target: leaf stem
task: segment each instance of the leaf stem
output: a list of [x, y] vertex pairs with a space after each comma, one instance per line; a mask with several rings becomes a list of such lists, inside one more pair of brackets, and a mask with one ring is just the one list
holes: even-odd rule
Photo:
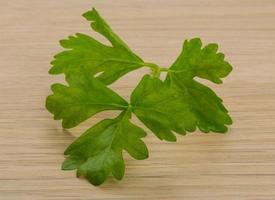
[[165, 71], [167, 72], [170, 70], [167, 68], [158, 66], [157, 64], [148, 62], [144, 62], [143, 65], [143, 66], [148, 67], [151, 69], [151, 75], [154, 77], [160, 77], [161, 72]]

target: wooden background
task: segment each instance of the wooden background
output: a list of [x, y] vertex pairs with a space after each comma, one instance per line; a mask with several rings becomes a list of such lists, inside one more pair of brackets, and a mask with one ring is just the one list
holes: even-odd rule
[[[7, 200], [101, 200], [106, 199], [127, 200], [142, 199], [173, 200], [177, 199], [194, 200], [275, 200], [275, 194], [275, 0], [141, 0], [137, 1], [127, 0], [96, 0], [0, 0], [0, 200]], [[129, 45], [135, 52], [147, 61], [155, 62], [163, 66], [169, 66], [178, 55], [184, 39], [199, 36], [205, 42], [218, 42], [221, 50], [234, 67], [234, 71], [225, 80], [223, 85], [210, 84], [224, 100], [234, 120], [234, 124], [227, 135], [194, 133], [184, 137], [178, 137], [178, 143], [170, 143], [159, 141], [150, 133], [145, 140], [150, 150], [150, 158], [143, 161], [136, 161], [126, 155], [127, 167], [125, 177], [120, 183], [111, 179], [100, 187], [94, 187], [84, 180], [75, 178], [75, 171], [61, 171], [60, 166], [63, 160], [63, 150], [72, 142], [76, 136], [90, 124], [113, 114], [109, 113], [100, 114], [78, 128], [68, 131], [62, 130], [59, 122], [53, 120], [51, 115], [45, 110], [44, 104], [46, 96], [50, 93], [50, 84], [64, 78], [51, 76], [47, 74], [52, 56], [60, 50], [58, 40], [76, 32], [91, 33], [88, 23], [80, 16], [94, 5], [115, 30]], [[135, 85], [145, 71], [139, 70], [126, 76], [111, 87], [127, 98]]]

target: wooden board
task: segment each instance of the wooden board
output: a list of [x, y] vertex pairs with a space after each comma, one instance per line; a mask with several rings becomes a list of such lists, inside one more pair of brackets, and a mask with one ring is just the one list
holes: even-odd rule
[[[0, 0], [0, 200], [7, 200], [89, 200], [113, 199], [122, 200], [147, 199], [194, 200], [275, 200], [275, 15], [275, 0], [172, 0], [141, 0], [137, 1], [127, 0], [106, 1], [70, 0]], [[47, 74], [52, 56], [59, 51], [58, 40], [76, 32], [93, 33], [89, 29], [89, 25], [80, 15], [94, 5], [115, 30], [129, 45], [136, 53], [146, 60], [168, 67], [178, 55], [184, 39], [200, 36], [204, 42], [218, 42], [221, 50], [234, 67], [234, 71], [224, 81], [223, 85], [210, 84], [224, 100], [234, 120], [234, 124], [227, 135], [194, 133], [178, 139], [178, 143], [170, 143], [159, 141], [150, 133], [145, 140], [150, 150], [150, 158], [143, 161], [136, 161], [125, 155], [127, 167], [125, 177], [120, 183], [111, 179], [100, 187], [94, 187], [84, 180], [75, 178], [75, 171], [61, 171], [60, 166], [63, 160], [63, 151], [83, 129], [101, 119], [110, 116], [110, 113], [99, 114], [92, 120], [69, 132], [61, 129], [60, 122], [54, 121], [44, 106], [46, 96], [50, 93], [49, 85], [63, 77], [54, 77]], [[138, 70], [126, 76], [111, 87], [128, 99], [131, 91], [146, 70]]]

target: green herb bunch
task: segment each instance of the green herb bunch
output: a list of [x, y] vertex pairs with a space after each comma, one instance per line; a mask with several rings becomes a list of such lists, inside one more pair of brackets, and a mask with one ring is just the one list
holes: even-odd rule
[[[161, 68], [156, 64], [144, 61], [131, 50], [109, 26], [94, 8], [83, 15], [91, 24], [91, 28], [109, 40], [112, 45], [106, 45], [87, 35], [79, 33], [60, 41], [61, 46], [66, 49], [55, 56], [49, 73], [55, 75], [64, 73], [67, 85], [56, 83], [51, 86], [53, 94], [46, 98], [46, 107], [54, 116], [54, 120], [62, 120], [63, 128], [73, 128], [97, 113], [106, 110], [117, 110], [121, 111], [119, 115], [112, 119], [104, 119], [87, 130], [68, 147], [64, 153], [66, 158], [62, 166], [63, 170], [77, 170], [77, 176], [85, 177], [94, 185], [101, 185], [111, 173], [118, 181], [124, 177], [125, 165], [123, 158], [123, 150], [127, 151], [133, 158], [140, 160], [148, 158], [148, 150], [142, 139], [147, 134], [144, 130], [131, 122], [132, 113], [161, 140], [176, 141], [175, 133], [184, 135], [188, 132], [194, 132], [197, 128], [205, 133], [214, 132], [225, 133], [228, 129], [226, 125], [232, 124], [232, 120], [222, 102], [221, 98], [216, 95], [214, 91], [194, 79], [196, 77], [203, 78], [218, 84], [222, 83], [221, 78], [225, 77], [231, 72], [232, 68], [230, 64], [224, 60], [224, 54], [217, 52], [219, 46], [213, 43], [203, 46], [199, 38], [184, 41], [181, 53], [170, 68]], [[144, 76], [133, 91], [129, 102], [113, 91], [108, 86], [127, 73], [143, 67], [150, 68], [151, 73]], [[159, 79], [161, 72], [166, 72], [168, 76], [163, 80]]]

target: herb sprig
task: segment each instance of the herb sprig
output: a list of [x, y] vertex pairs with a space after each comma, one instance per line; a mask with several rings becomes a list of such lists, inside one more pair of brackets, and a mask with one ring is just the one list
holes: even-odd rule
[[[60, 41], [61, 46], [66, 49], [55, 56], [49, 74], [64, 74], [68, 85], [56, 83], [51, 86], [53, 93], [46, 98], [46, 107], [54, 116], [54, 120], [62, 120], [63, 128], [73, 128], [97, 113], [106, 110], [121, 110], [120, 114], [115, 119], [104, 119], [90, 128], [72, 143], [65, 151], [66, 158], [62, 166], [63, 170], [77, 170], [77, 176], [85, 177], [94, 185], [101, 185], [111, 173], [118, 180], [123, 179], [125, 168], [123, 157], [123, 150], [127, 151], [133, 158], [140, 160], [148, 158], [148, 150], [142, 139], [147, 134], [144, 130], [131, 122], [131, 114], [136, 115], [143, 124], [153, 132], [159, 139], [169, 141], [176, 141], [176, 134], [184, 135], [188, 132], [194, 132], [197, 128], [206, 133], [211, 132], [225, 133], [232, 122], [227, 110], [224, 106], [221, 98], [216, 95], [214, 91], [194, 79], [196, 77], [203, 78], [218, 84], [222, 83], [221, 78], [225, 77], [231, 72], [232, 68], [230, 64], [224, 60], [224, 54], [218, 52], [218, 45], [213, 43], [203, 46], [199, 38], [184, 41], [181, 53], [170, 68], [163, 68], [153, 63], [144, 61], [132, 51], [104, 20], [94, 8], [83, 15], [91, 24], [91, 28], [108, 39], [111, 45], [106, 45], [87, 35], [79, 33]], [[150, 67], [151, 73], [144, 76], [132, 93], [129, 103], [107, 86], [129, 72], [142, 67]], [[161, 72], [168, 72], [165, 80], [159, 79]]]

